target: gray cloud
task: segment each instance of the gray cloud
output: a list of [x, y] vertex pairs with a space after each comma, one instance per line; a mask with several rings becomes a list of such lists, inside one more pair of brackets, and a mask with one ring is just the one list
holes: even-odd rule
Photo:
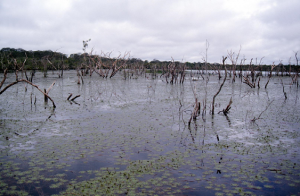
[[37, 0], [26, 1], [18, 0], [1, 0], [0, 5], [0, 47], [8, 47], [23, 48], [27, 50], [58, 50], [68, 54], [82, 52], [82, 41], [91, 38], [89, 49], [94, 48], [95, 53], [114, 51], [114, 56], [131, 50], [131, 55], [137, 58], [151, 60], [155, 58], [161, 60], [168, 60], [172, 57], [177, 60], [196, 62], [201, 61], [205, 50], [205, 41], [209, 40], [210, 45], [207, 58], [211, 62], [220, 62], [222, 56], [227, 55], [228, 50], [238, 51], [241, 44], [242, 47], [241, 54], [248, 59], [265, 57], [264, 62], [269, 63], [282, 61], [286, 64], [289, 57], [293, 55], [293, 51], [299, 50], [300, 15], [297, 9], [300, 5], [300, 1], [294, 0], [279, 1], [275, 0], [262, 1], [258, 0], [249, 1], [241, 0], [163, 0], [140, 1], [136, 0], [104, 0], [100, 1], [66, 0], [62, 1], [56, 0], [41, 1]]

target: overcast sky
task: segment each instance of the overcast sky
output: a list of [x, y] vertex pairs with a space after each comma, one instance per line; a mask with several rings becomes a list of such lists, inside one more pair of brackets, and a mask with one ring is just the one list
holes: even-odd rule
[[171, 56], [176, 60], [194, 62], [201, 62], [205, 55], [206, 39], [209, 43], [208, 56], [208, 62], [221, 62], [222, 56], [226, 56], [230, 50], [237, 53], [241, 47], [241, 57], [245, 56], [247, 63], [252, 58], [264, 58], [262, 63], [279, 63], [280, 59], [285, 65], [292, 56], [292, 63], [295, 64], [294, 51], [300, 51], [300, 0], [294, 0], [0, 0], [0, 47], [22, 48], [26, 50], [57, 50], [62, 53], [69, 54], [82, 52], [82, 40], [91, 39], [88, 50], [89, 51], [93, 48], [96, 54], [113, 51], [112, 57], [130, 50], [131, 57], [147, 60], [171, 60]]

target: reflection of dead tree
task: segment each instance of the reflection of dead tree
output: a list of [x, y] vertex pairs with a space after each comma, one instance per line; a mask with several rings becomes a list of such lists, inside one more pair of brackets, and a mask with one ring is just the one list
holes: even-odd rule
[[255, 116], [251, 121], [251, 122], [255, 122], [257, 120], [262, 119], [261, 116], [269, 107], [273, 102], [274, 100], [270, 102], [265, 109], [265, 110], [262, 111], [257, 118]]
[[36, 128], [29, 133], [25, 135], [26, 134], [20, 134], [16, 132], [14, 132], [15, 135], [21, 138], [27, 137], [33, 135], [36, 131], [41, 130], [41, 127], [44, 126], [45, 123], [49, 120], [50, 120], [51, 117], [55, 114], [53, 110], [52, 112], [47, 118], [43, 123], [42, 121], [42, 124], [37, 128]]
[[227, 70], [225, 64], [225, 60], [226, 62], [227, 57], [223, 57], [223, 65], [225, 69], [225, 76], [223, 81], [221, 85], [220, 86], [220, 87], [217, 93], [213, 96], [212, 109], [212, 115], [214, 115], [215, 100], [216, 97], [220, 92], [226, 80], [227, 76]]
[[283, 88], [283, 92], [285, 97], [285, 101], [287, 99], [287, 95], [284, 89], [284, 85], [282, 80], [281, 78], [281, 83]]

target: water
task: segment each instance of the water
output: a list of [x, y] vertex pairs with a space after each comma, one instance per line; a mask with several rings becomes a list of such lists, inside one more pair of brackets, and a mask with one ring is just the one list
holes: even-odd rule
[[[65, 195], [69, 194], [86, 195], [156, 195], [285, 195], [300, 194], [300, 169], [299, 165], [300, 123], [299, 90], [290, 77], [272, 77], [266, 90], [264, 86], [269, 78], [261, 77], [261, 88], [251, 88], [237, 78], [234, 84], [229, 76], [221, 92], [216, 98], [215, 115], [211, 116], [211, 105], [213, 96], [218, 90], [223, 78], [219, 81], [217, 75], [210, 76], [206, 87], [206, 81], [202, 79], [193, 82], [188, 76], [183, 84], [167, 84], [163, 78], [152, 79], [151, 75], [140, 76], [135, 79], [124, 80], [123, 74], [117, 75], [111, 79], [103, 79], [96, 75], [83, 77], [84, 84], [77, 85], [76, 71], [66, 71], [63, 78], [58, 78], [56, 74], [49, 73], [47, 78], [43, 78], [43, 73], [37, 72], [33, 82], [43, 89], [56, 82], [49, 95], [54, 101], [57, 107], [53, 108], [51, 101], [44, 103], [43, 95], [36, 89], [24, 83], [20, 83], [10, 88], [0, 96], [0, 195]], [[194, 107], [195, 95], [201, 103], [201, 113], [188, 127], [188, 122]], [[233, 101], [230, 112], [227, 117], [218, 112], [225, 109], [231, 97]], [[81, 96], [73, 102], [66, 100], [70, 93]], [[14, 75], [10, 74], [4, 86], [14, 80]], [[206, 114], [201, 114], [207, 96]], [[282, 79], [287, 98], [283, 96]]]

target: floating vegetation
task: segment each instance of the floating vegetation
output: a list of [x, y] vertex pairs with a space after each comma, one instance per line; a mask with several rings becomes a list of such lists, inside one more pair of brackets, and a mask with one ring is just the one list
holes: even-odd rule
[[[194, 87], [187, 83], [170, 85], [158, 77], [153, 80], [141, 77], [134, 80], [123, 80], [124, 76], [116, 74], [110, 81], [96, 75], [85, 77], [83, 84], [78, 85], [73, 71], [64, 71], [64, 78], [56, 79], [56, 86], [51, 91], [51, 95], [57, 106], [55, 110], [49, 105], [42, 102], [44, 96], [34, 92], [35, 88], [25, 90], [19, 86], [7, 89], [6, 94], [1, 95], [0, 116], [0, 195], [158, 195], [270, 195], [275, 193], [279, 195], [297, 195], [300, 191], [300, 158], [299, 154], [300, 140], [300, 118], [299, 95], [296, 86], [286, 87], [287, 100], [282, 94], [282, 83], [291, 79], [282, 77], [282, 81], [273, 76], [266, 88], [251, 88], [241, 82], [226, 82], [215, 101], [215, 110], [220, 111], [228, 106], [230, 112], [225, 115], [211, 115], [208, 101], [205, 113], [200, 115], [188, 125], [188, 121], [194, 108], [195, 98], [193, 91], [197, 92], [199, 102], [204, 96], [207, 83], [207, 101], [212, 100], [220, 85], [218, 76], [211, 76], [208, 82], [200, 80], [193, 81]], [[51, 76], [41, 79], [42, 73], [36, 72], [36, 85], [49, 86], [54, 80]], [[76, 104], [71, 104], [66, 99], [70, 92], [80, 96]], [[35, 105], [30, 104], [30, 93], [36, 95], [37, 101]], [[260, 77], [260, 83], [265, 84], [269, 78]]]

